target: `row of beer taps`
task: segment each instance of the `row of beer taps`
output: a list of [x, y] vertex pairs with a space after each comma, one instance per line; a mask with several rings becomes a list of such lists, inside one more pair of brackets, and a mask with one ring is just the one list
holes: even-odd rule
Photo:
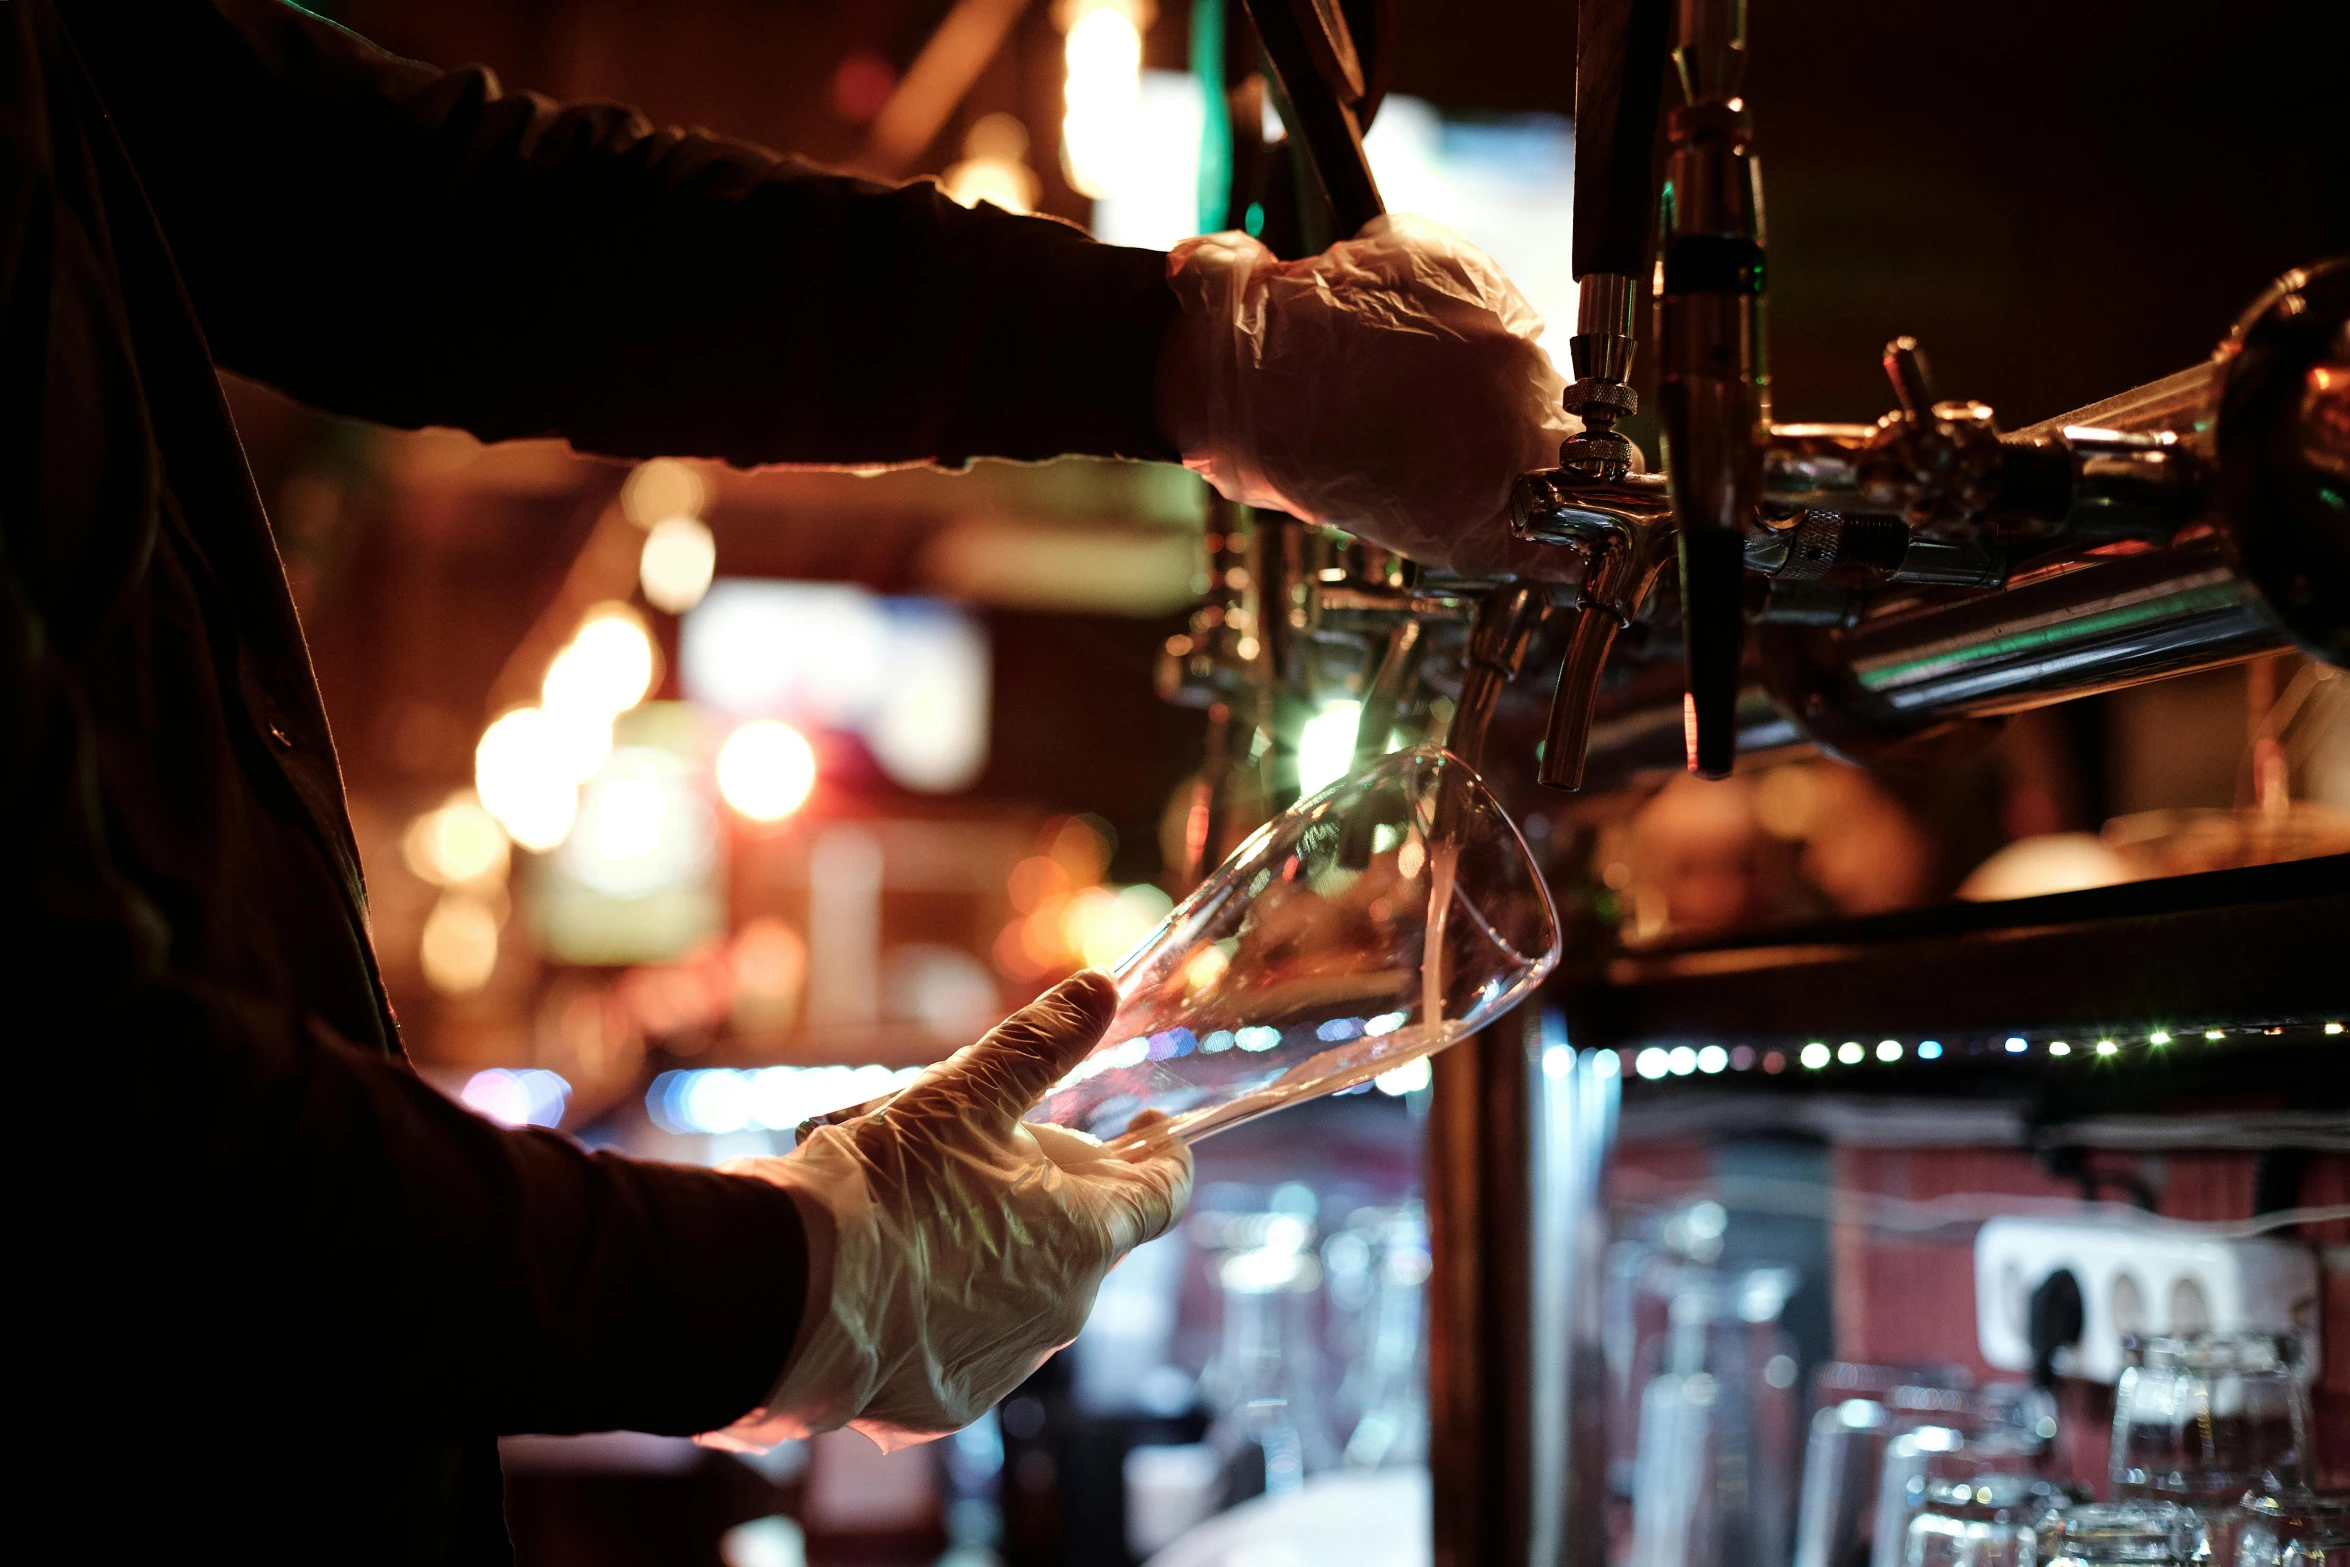
[[[1358, 761], [1378, 755], [1407, 718], [1443, 728], [1447, 747], [1477, 766], [1501, 688], [1524, 673], [1533, 647], [1558, 650], [1560, 671], [1536, 772], [1546, 786], [1580, 789], [1603, 677], [1628, 630], [1651, 651], [1678, 623], [1685, 765], [1702, 776], [1725, 777], [1736, 760], [1749, 626], [1853, 627], [1893, 591], [1980, 595], [2055, 552], [2167, 542], [2212, 503], [2209, 377], [2192, 371], [2147, 389], [2167, 417], [2002, 433], [1983, 402], [1939, 399], [1921, 346], [1904, 336], [1883, 351], [1894, 407], [1872, 424], [1774, 423], [1766, 354], [1766, 240], [1751, 115], [1742, 93], [1747, 38], [1745, 0], [1581, 0], [1576, 65], [1573, 271], [1581, 287], [1565, 405], [1583, 427], [1561, 445], [1557, 467], [1519, 477], [1510, 502], [1515, 534], [1580, 556], [1574, 584], [1451, 577], [1333, 530], [1221, 506], [1210, 523], [1210, 592], [1188, 631], [1168, 644], [1162, 694], [1210, 710], [1209, 755], [1190, 827], [1193, 869], [1212, 865], [1249, 819], [1286, 804], [1297, 782], [1289, 741], [1304, 694], [1338, 684], [1360, 692]], [[1332, 230], [1349, 234], [1382, 210], [1359, 132], [1372, 101], [1340, 7], [1315, 0], [1248, 0], [1274, 92], [1327, 202]], [[1632, 382], [1643, 282], [1652, 296], [1662, 473], [1652, 472], [1619, 426], [1639, 408]], [[1666, 147], [1661, 181], [1654, 161], [1668, 62], [1682, 100], [1660, 119]]]

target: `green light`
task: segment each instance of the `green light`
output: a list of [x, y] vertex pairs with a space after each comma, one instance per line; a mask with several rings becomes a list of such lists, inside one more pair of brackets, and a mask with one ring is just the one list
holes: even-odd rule
[[1324, 705], [1302, 728], [1295, 744], [1300, 795], [1311, 795], [1344, 776], [1353, 764], [1361, 702], [1340, 698]]
[[2155, 1046], [2163, 1046], [2171, 1042], [2172, 1037], [2167, 1031], [2157, 1030], [2148, 1035], [2149, 1044]]
[[2053, 1040], [2048, 1047], [2049, 1053], [2053, 1056], [2069, 1056], [2071, 1048], [2068, 1042], [2063, 1040]]
[[1251, 202], [1245, 210], [1243, 221], [1244, 230], [1252, 237], [1259, 237], [1263, 232], [1266, 216], [1262, 203]]
[[2095, 1049], [2097, 1054], [2101, 1056], [2110, 1056], [2118, 1053], [2118, 1045], [2116, 1041], [2111, 1039], [2102, 1039], [2096, 1042]]

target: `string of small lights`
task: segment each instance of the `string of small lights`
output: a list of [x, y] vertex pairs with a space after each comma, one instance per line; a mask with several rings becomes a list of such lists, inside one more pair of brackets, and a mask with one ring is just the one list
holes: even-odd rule
[[1623, 1047], [1618, 1053], [1627, 1075], [1648, 1081], [1752, 1072], [1775, 1076], [1792, 1072], [1798, 1075], [1964, 1061], [1987, 1063], [2036, 1059], [2096, 1065], [2157, 1057], [2174, 1049], [2205, 1049], [2254, 1040], [2292, 1042], [2344, 1035], [2343, 1020], [2291, 1021], [2213, 1026], [2151, 1025], [2123, 1031], [2033, 1031], [1948, 1038], [1816, 1039], [1781, 1046], [1661, 1044]]

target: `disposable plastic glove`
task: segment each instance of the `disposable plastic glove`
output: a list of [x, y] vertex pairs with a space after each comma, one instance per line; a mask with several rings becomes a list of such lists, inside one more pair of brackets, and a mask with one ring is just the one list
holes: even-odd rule
[[1520, 472], [1556, 466], [1558, 443], [1580, 426], [1561, 406], [1564, 381], [1535, 341], [1543, 322], [1492, 260], [1447, 228], [1414, 215], [1384, 216], [1319, 256], [1283, 263], [1246, 234], [1224, 233], [1184, 241], [1169, 257], [1169, 282], [1181, 306], [1160, 357], [1156, 395], [1162, 429], [1186, 461], [1228, 499], [1339, 526], [1428, 564], [1462, 572], [1573, 576], [1580, 566], [1574, 553], [1512, 539], [1507, 524], [1511, 483]]
[[1019, 1119], [1099, 1040], [1118, 1004], [1112, 981], [1091, 970], [1072, 977], [876, 1109], [843, 1124], [819, 1128], [788, 1157], [739, 1160], [721, 1168], [784, 1185], [811, 1219], [811, 1253], [830, 1243], [830, 1292], [812, 1289], [801, 1345], [767, 1404], [704, 1442], [754, 1450], [846, 1424], [890, 1450], [953, 1432], [984, 1413], [1079, 1333], [1106, 1272], [1132, 1247], [1164, 1233], [1190, 1195], [1191, 1159], [1181, 1144], [1117, 1154], [1083, 1134]]

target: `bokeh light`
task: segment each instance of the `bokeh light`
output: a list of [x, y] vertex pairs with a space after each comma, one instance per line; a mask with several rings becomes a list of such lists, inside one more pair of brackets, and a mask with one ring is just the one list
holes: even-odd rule
[[942, 188], [950, 198], [969, 208], [985, 200], [1011, 213], [1033, 212], [1039, 180], [1025, 162], [1030, 140], [1026, 127], [1013, 115], [997, 112], [982, 117], [965, 136], [962, 160], [949, 167], [942, 178]]
[[811, 793], [818, 775], [815, 754], [808, 741], [797, 729], [778, 720], [759, 720], [739, 726], [723, 743], [716, 758], [716, 775], [721, 796], [732, 809], [752, 821], [777, 822], [799, 810]]
[[1149, 936], [1172, 907], [1172, 900], [1159, 887], [1139, 883], [1114, 892], [1098, 887], [1085, 890], [1069, 900], [1064, 926], [1066, 950], [1088, 967], [1110, 968]]
[[499, 948], [499, 920], [494, 910], [481, 899], [458, 890], [444, 893], [424, 922], [419, 955], [425, 978], [432, 987], [448, 995], [467, 995], [483, 989], [495, 970]]
[[494, 816], [484, 809], [472, 790], [452, 793], [441, 806], [414, 819], [403, 839], [403, 856], [410, 870], [422, 880], [445, 887], [502, 879], [509, 865], [509, 838]]
[[1353, 764], [1361, 703], [1343, 699], [1327, 703], [1302, 727], [1297, 746], [1298, 785], [1301, 796], [1310, 795], [1346, 776]]
[[667, 1071], [657, 1076], [646, 1091], [645, 1104], [651, 1120], [662, 1129], [674, 1133], [725, 1134], [747, 1130], [790, 1131], [808, 1117], [842, 1109], [906, 1088], [922, 1076], [926, 1067], [832, 1066], [774, 1066], [748, 1070], [723, 1068]]
[[735, 991], [734, 1007], [738, 1020], [757, 1026], [777, 1027], [787, 1022], [797, 1006], [807, 978], [808, 944], [798, 930], [776, 915], [759, 915], [746, 922], [737, 933], [729, 953]]
[[665, 519], [676, 516], [699, 516], [705, 503], [705, 488], [699, 473], [683, 462], [667, 458], [648, 461], [634, 470], [623, 486], [621, 501], [624, 514], [639, 527], [649, 530]]
[[578, 808], [575, 744], [564, 728], [536, 707], [511, 710], [493, 722], [483, 734], [475, 754], [475, 782], [478, 799], [517, 844], [537, 852], [547, 852], [561, 843], [571, 830]]
[[588, 786], [581, 799], [579, 821], [557, 862], [562, 871], [584, 886], [612, 897], [633, 898], [690, 885], [707, 871], [714, 845], [709, 806], [694, 789], [687, 765], [680, 757], [655, 747], [629, 746], [615, 752], [609, 764]]
[[871, 122], [880, 112], [897, 86], [898, 76], [895, 68], [886, 58], [869, 50], [858, 50], [847, 55], [836, 68], [829, 82], [829, 96], [834, 112], [849, 123], [861, 125]]
[[640, 585], [647, 601], [660, 610], [679, 615], [699, 604], [711, 585], [715, 569], [715, 538], [709, 526], [695, 517], [680, 515], [661, 520], [650, 530], [642, 548], [639, 571]]
[[586, 818], [589, 840], [595, 854], [606, 861], [640, 860], [659, 849], [669, 805], [668, 793], [659, 779], [647, 776], [623, 776], [612, 779], [593, 792]]
[[551, 713], [597, 717], [606, 721], [640, 703], [651, 689], [656, 673], [656, 655], [650, 636], [637, 616], [624, 605], [609, 603], [591, 608], [570, 643], [552, 660], [542, 686], [542, 706]]
[[474, 1073], [459, 1094], [461, 1101], [477, 1113], [509, 1127], [529, 1126], [559, 1127], [571, 1092], [569, 1082], [556, 1072], [539, 1069], [510, 1070], [494, 1068]]
[[1427, 1057], [1422, 1055], [1377, 1076], [1374, 1081], [1380, 1092], [1392, 1096], [1401, 1096], [1429, 1086], [1432, 1080], [1432, 1067]]
[[1118, 0], [1097, 0], [1078, 9], [1065, 38], [1066, 87], [1062, 148], [1065, 171], [1072, 187], [1090, 198], [1114, 193], [1128, 176], [1140, 142], [1142, 41], [1136, 17]]

